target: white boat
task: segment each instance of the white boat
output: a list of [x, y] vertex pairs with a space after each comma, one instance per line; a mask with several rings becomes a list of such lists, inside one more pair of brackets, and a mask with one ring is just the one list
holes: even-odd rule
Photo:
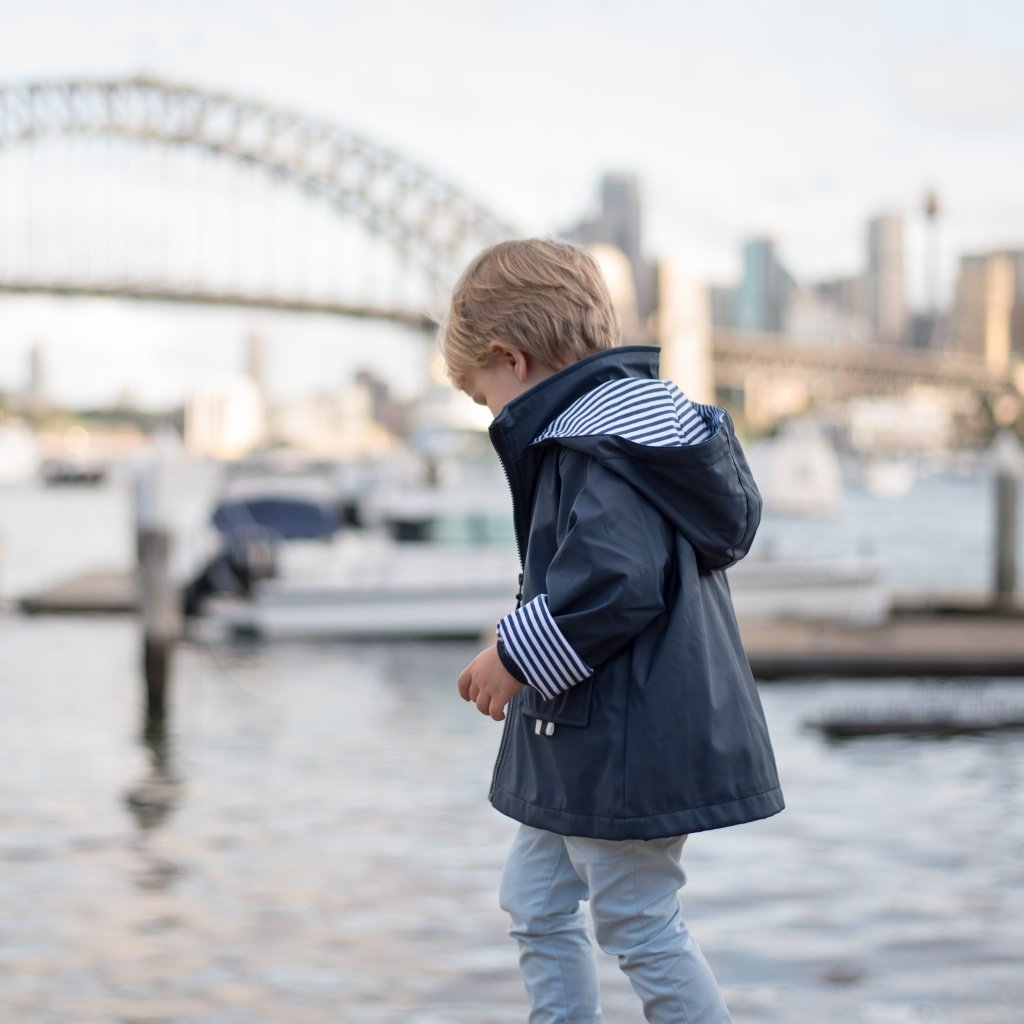
[[[498, 620], [514, 607], [518, 567], [514, 550], [488, 550], [475, 546], [437, 545], [348, 535], [326, 552], [309, 552], [319, 571], [295, 575], [295, 561], [281, 577], [260, 581], [251, 597], [220, 595], [207, 599], [203, 614], [230, 632], [272, 640], [371, 638], [477, 638], [491, 634]], [[733, 600], [739, 621], [783, 618], [868, 625], [885, 621], [891, 610], [891, 590], [877, 569], [863, 564], [803, 564], [749, 560], [727, 571]]]
[[374, 525], [364, 530], [343, 530], [330, 540], [292, 540], [279, 545], [277, 574], [254, 584], [248, 596], [216, 594], [204, 599], [202, 616], [231, 633], [276, 640], [366, 638], [478, 638], [493, 631], [498, 619], [515, 607], [519, 563], [512, 533], [505, 483], [498, 478], [488, 490], [457, 488], [427, 489], [379, 498], [364, 511]]
[[[254, 581], [247, 595], [215, 593], [202, 601], [202, 617], [228, 633], [274, 640], [480, 638], [492, 634], [497, 621], [515, 607], [519, 563], [513, 536], [506, 484], [499, 477], [480, 484], [425, 488], [379, 496], [361, 510], [368, 529], [343, 529], [328, 539], [290, 540], [279, 545], [276, 575]], [[889, 612], [890, 593], [876, 566], [863, 562], [815, 564], [749, 558], [727, 572], [735, 606], [740, 620], [788, 617], [863, 623], [882, 621]]]
[[904, 460], [873, 458], [865, 462], [861, 469], [860, 480], [865, 491], [875, 497], [892, 499], [905, 497], [912, 490], [915, 479], [915, 470], [912, 463]]
[[[511, 558], [488, 558], [475, 548], [422, 549], [415, 542], [395, 542], [381, 546], [370, 543], [344, 572], [320, 581], [285, 577], [260, 581], [251, 597], [213, 596], [204, 605], [204, 614], [233, 633], [273, 640], [368, 638], [478, 638], [493, 630], [499, 618], [514, 608], [517, 574], [514, 551]], [[371, 565], [356, 566], [375, 547]], [[363, 549], [362, 538], [354, 545]]]
[[816, 562], [777, 561], [772, 559], [747, 558], [727, 571], [736, 617], [742, 620], [794, 618], [807, 621], [838, 622], [863, 625], [880, 623], [889, 616], [892, 604], [891, 586], [884, 580], [880, 567], [872, 561], [863, 559]]
[[790, 516], [819, 517], [833, 516], [837, 511], [843, 496], [842, 476], [836, 451], [822, 428], [811, 419], [800, 419], [785, 424], [777, 437], [750, 446], [749, 457], [767, 511]]
[[34, 435], [21, 420], [0, 420], [0, 484], [27, 483], [36, 477], [40, 462], [38, 448]]

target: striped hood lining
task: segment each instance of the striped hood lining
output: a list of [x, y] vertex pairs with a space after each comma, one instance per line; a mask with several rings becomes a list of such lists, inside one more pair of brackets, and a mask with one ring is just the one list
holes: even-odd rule
[[534, 439], [533, 444], [569, 437], [612, 435], [649, 447], [684, 447], [710, 440], [721, 427], [725, 413], [721, 408], [691, 402], [673, 382], [665, 380], [634, 378], [625, 378], [606, 382], [584, 395], [550, 423], [544, 431]]

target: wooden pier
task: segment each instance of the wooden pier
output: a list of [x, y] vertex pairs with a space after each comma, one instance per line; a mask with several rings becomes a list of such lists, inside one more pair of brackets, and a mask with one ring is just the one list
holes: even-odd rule
[[135, 614], [139, 608], [139, 589], [136, 574], [130, 571], [120, 571], [113, 570], [87, 573], [59, 583], [41, 592], [24, 597], [17, 604], [22, 612], [33, 615], [46, 614], [50, 615]]
[[886, 621], [878, 625], [862, 626], [794, 620], [764, 620], [741, 622], [741, 632], [754, 675], [761, 681], [832, 678], [977, 677], [1024, 678], [1024, 616], [978, 611], [921, 610], [909, 613], [897, 611]]
[[[893, 614], [880, 625], [859, 625], [791, 619], [760, 619], [741, 622], [741, 631], [754, 674], [760, 681], [832, 678], [955, 677], [987, 676], [1024, 679], [1024, 600], [996, 605], [985, 595], [948, 594], [905, 597], [895, 601]], [[20, 609], [28, 614], [136, 614], [139, 609], [139, 587], [134, 572], [96, 572], [66, 582], [20, 601]]]

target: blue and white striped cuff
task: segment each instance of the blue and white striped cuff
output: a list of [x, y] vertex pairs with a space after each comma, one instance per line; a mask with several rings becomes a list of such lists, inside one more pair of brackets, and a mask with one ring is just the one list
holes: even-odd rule
[[500, 620], [496, 630], [507, 652], [521, 669], [528, 683], [548, 698], [553, 698], [593, 674], [593, 669], [579, 658], [559, 629], [550, 612], [546, 594], [541, 594]]

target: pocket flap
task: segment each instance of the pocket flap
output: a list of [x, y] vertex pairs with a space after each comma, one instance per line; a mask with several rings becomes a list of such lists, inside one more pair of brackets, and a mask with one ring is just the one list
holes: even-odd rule
[[546, 698], [531, 686], [524, 687], [521, 711], [527, 716], [560, 725], [582, 728], [588, 727], [590, 719], [594, 680], [590, 677], [575, 685], [568, 690], [551, 699]]

